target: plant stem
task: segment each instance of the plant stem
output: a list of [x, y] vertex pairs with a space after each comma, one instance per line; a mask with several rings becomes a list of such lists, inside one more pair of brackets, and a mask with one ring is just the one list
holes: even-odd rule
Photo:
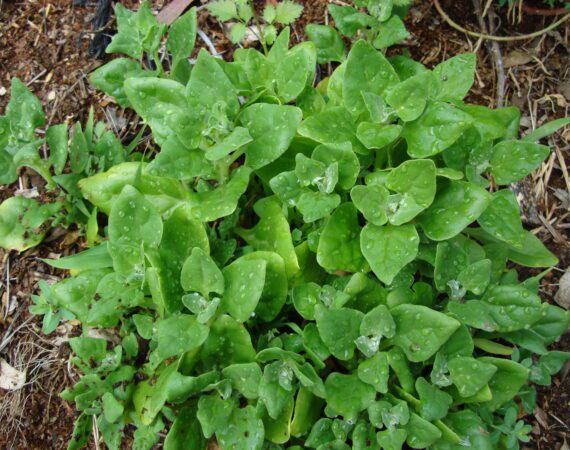
[[262, 34], [261, 26], [257, 13], [256, 13], [254, 5], [253, 0], [248, 0], [250, 6], [252, 10], [253, 15], [256, 26], [257, 26], [258, 36], [262, 45], [265, 55], [269, 54], [268, 53], [268, 49]]

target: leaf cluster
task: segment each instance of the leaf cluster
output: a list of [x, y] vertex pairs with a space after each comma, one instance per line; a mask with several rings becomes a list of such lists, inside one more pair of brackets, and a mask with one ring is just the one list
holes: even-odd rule
[[[30, 311], [44, 316], [43, 331], [50, 334], [62, 319], [80, 321], [83, 334], [72, 339], [73, 363], [83, 374], [79, 382], [61, 395], [80, 411], [70, 448], [80, 448], [88, 441], [95, 419], [102, 441], [110, 448], [120, 448], [125, 426], [135, 425], [133, 448], [151, 449], [166, 428], [165, 449], [204, 449], [214, 437], [221, 449], [402, 449], [518, 448], [518, 442], [528, 440], [528, 427], [516, 419], [520, 404], [530, 414], [536, 394], [529, 382], [547, 386], [568, 359], [568, 354], [547, 349], [569, 327], [569, 312], [539, 299], [540, 276], [521, 281], [512, 263], [530, 267], [550, 267], [558, 261], [521, 223], [517, 200], [508, 185], [528, 175], [549, 155], [549, 148], [536, 143], [546, 129], [518, 140], [519, 112], [512, 106], [495, 110], [463, 102], [474, 80], [475, 54], [464, 54], [448, 59], [431, 70], [405, 56], [386, 57], [377, 44], [376, 24], [360, 26], [363, 13], [383, 24], [403, 2], [370, 2], [349, 10], [359, 35], [330, 77], [315, 83], [316, 62], [338, 60], [324, 55], [317, 39], [289, 48], [289, 28], [283, 29], [267, 52], [238, 48], [232, 61], [219, 60], [202, 50], [192, 63], [197, 11], [191, 10], [167, 28], [158, 23], [144, 4], [135, 14], [117, 5], [119, 31], [109, 50], [125, 54], [98, 69], [91, 76], [92, 83], [143, 119], [160, 151], [149, 161], [118, 160], [114, 149], [94, 173], [74, 149], [70, 163], [83, 176], [75, 183], [84, 202], [107, 217], [107, 226], [95, 232], [98, 245], [76, 255], [48, 262], [74, 275], [54, 285], [43, 283]], [[230, 3], [218, 2], [210, 5], [220, 18]], [[334, 19], [342, 34], [350, 35], [338, 17]], [[162, 41], [169, 53], [162, 59], [158, 54]], [[79, 128], [76, 135], [99, 136]]]

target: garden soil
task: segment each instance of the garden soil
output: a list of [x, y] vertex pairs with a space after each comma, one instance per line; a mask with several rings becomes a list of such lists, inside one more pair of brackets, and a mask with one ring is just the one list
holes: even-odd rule
[[[70, 354], [66, 341], [80, 331], [74, 322], [60, 326], [50, 337], [42, 336], [40, 319], [29, 314], [28, 308], [41, 280], [58, 280], [66, 274], [42, 263], [38, 258], [69, 255], [82, 249], [83, 242], [76, 229], [55, 229], [49, 233], [44, 243], [19, 255], [0, 250], [0, 357], [17, 369], [27, 372], [27, 384], [17, 391], [0, 391], [0, 449], [64, 449], [71, 435], [75, 414], [73, 406], [57, 397], [61, 389], [72, 385], [79, 377], [69, 363]], [[131, 111], [124, 111], [89, 86], [88, 74], [105, 61], [92, 56], [93, 23], [98, 11], [97, 2], [74, 0], [0, 0], [0, 115], [8, 102], [10, 78], [21, 78], [39, 98], [44, 106], [48, 123], [84, 121], [92, 106], [98, 119], [107, 121], [127, 143], [141, 124]], [[430, 67], [461, 52], [476, 51], [478, 55], [476, 80], [468, 101], [486, 106], [517, 105], [522, 111], [523, 134], [552, 119], [567, 116], [570, 103], [569, 29], [562, 27], [533, 39], [492, 45], [467, 36], [449, 25], [437, 11], [431, 0], [416, 0], [406, 21], [411, 36], [404, 44], [392, 49], [391, 53], [407, 52]], [[554, 302], [560, 278], [570, 265], [570, 133], [568, 129], [549, 138], [547, 142], [553, 150], [550, 158], [534, 173], [516, 186], [526, 227], [538, 236], [560, 259], [559, 265], [543, 279], [541, 290], [544, 301]], [[547, 450], [568, 449], [570, 414], [570, 379], [568, 365], [553, 381], [552, 387], [540, 388], [535, 416], [525, 418], [533, 427], [531, 441], [525, 447]], [[451, 20], [468, 29], [509, 36], [533, 32], [543, 28], [554, 19], [550, 16], [530, 15], [527, 10], [483, 5], [484, 14], [475, 15], [477, 0], [439, 0]], [[32, 172], [24, 170], [15, 186], [0, 186], [0, 202], [17, 191], [47, 199], [42, 180]], [[292, 40], [302, 39], [305, 23], [329, 23], [325, 0], [308, 0], [301, 18], [293, 27]], [[231, 57], [232, 48], [220, 25], [202, 10], [198, 23], [224, 57]], [[567, 333], [554, 347], [570, 351], [570, 338]], [[155, 11], [160, 11], [169, 0], [151, 2]], [[136, 7], [136, 0], [124, 0], [125, 7]], [[537, 271], [521, 270], [523, 276], [536, 275]], [[320, 72], [324, 77], [331, 67], [323, 66]], [[112, 17], [107, 27], [112, 30], [115, 22]], [[568, 304], [570, 299], [558, 298], [559, 302]], [[104, 38], [106, 29], [96, 30]]]

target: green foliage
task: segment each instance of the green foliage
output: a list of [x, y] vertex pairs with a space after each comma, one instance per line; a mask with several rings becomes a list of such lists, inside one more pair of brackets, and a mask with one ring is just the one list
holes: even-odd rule
[[[430, 70], [403, 55], [387, 58], [381, 50], [404, 37], [400, 17], [408, 1], [360, 0], [353, 6], [329, 6], [338, 30], [310, 24], [307, 31], [311, 40], [289, 49], [289, 28], [276, 35], [274, 24], [288, 24], [300, 14], [300, 6], [287, 1], [264, 8], [263, 54], [252, 48], [236, 50], [233, 62], [216, 59], [203, 50], [190, 63], [196, 32], [196, 11], [192, 9], [168, 27], [158, 24], [146, 3], [135, 14], [117, 5], [118, 32], [108, 50], [126, 55], [95, 70], [90, 81], [124, 107], [132, 107], [149, 128], [158, 152], [148, 158], [136, 157], [91, 117], [84, 128], [76, 124], [70, 142], [66, 125], [51, 126], [46, 132], [50, 160], [40, 159], [35, 131], [44, 121], [39, 104], [21, 83], [14, 80], [10, 105], [0, 121], [0, 155], [5, 183], [13, 182], [22, 161], [68, 193], [61, 204], [39, 205], [35, 200], [15, 196], [0, 205], [0, 245], [21, 251], [41, 241], [47, 223], [72, 204], [80, 212], [93, 248], [49, 264], [72, 271], [72, 276], [53, 285], [42, 282], [30, 312], [43, 316], [43, 332], [51, 334], [62, 320], [79, 320], [83, 332], [69, 341], [82, 378], [61, 395], [80, 411], [69, 448], [85, 446], [96, 421], [101, 441], [110, 449], [120, 448], [125, 427], [134, 427], [133, 448], [152, 448], [165, 432], [164, 448], [205, 449], [214, 437], [221, 449], [402, 449], [517, 448], [518, 442], [528, 440], [528, 427], [517, 420], [518, 402], [532, 412], [534, 396], [529, 382], [547, 386], [568, 359], [568, 354], [547, 349], [569, 327], [568, 311], [541, 301], [538, 292], [540, 277], [521, 282], [507, 261], [532, 267], [556, 265], [556, 259], [521, 223], [516, 199], [508, 188], [487, 190], [491, 179], [494, 187], [510, 184], [535, 170], [549, 151], [535, 142], [546, 130], [517, 141], [518, 113], [513, 108], [491, 109], [462, 102], [473, 82], [475, 56], [459, 54]], [[223, 21], [234, 20], [234, 39], [255, 19], [248, 2], [223, 0], [207, 4], [210, 12]], [[339, 61], [331, 76], [314, 86], [316, 62]], [[113, 342], [93, 337], [93, 329], [115, 329]], [[346, 53], [343, 38], [360, 37]]]

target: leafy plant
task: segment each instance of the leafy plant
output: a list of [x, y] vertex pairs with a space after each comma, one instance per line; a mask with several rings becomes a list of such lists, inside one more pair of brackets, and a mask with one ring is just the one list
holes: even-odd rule
[[[109, 169], [114, 165], [127, 161], [139, 139], [135, 139], [126, 150], [112, 131], [107, 130], [103, 122], [95, 124], [93, 110], [91, 109], [84, 131], [80, 123], [75, 124], [71, 140], [67, 124], [52, 125], [45, 130], [45, 138], [37, 138], [36, 129], [44, 125], [45, 117], [39, 101], [20, 80], [13, 78], [11, 90], [11, 99], [4, 116], [0, 116], [0, 139], [0, 155], [1, 167], [0, 183], [9, 184], [17, 180], [17, 169], [27, 166], [42, 176], [46, 182], [46, 189], [54, 201], [42, 204], [33, 198], [21, 197], [9, 198], [0, 205], [0, 231], [0, 247], [23, 251], [40, 243], [49, 227], [60, 224], [67, 226], [72, 224], [87, 225], [89, 238], [97, 234], [96, 223], [97, 210], [86, 204], [77, 184], [79, 180]], [[50, 155], [48, 159], [41, 158], [39, 150], [44, 144], [49, 148]], [[65, 166], [69, 161], [68, 172]]]
[[[288, 25], [298, 19], [302, 12], [303, 6], [295, 2], [288, 0], [272, 3], [266, 3], [262, 14], [259, 18], [251, 0], [218, 0], [207, 3], [208, 11], [222, 22], [226, 22], [231, 21], [230, 40], [236, 44], [242, 41], [246, 36], [248, 29], [252, 32], [261, 43], [267, 54], [267, 46], [273, 45], [277, 36], [278, 31], [276, 25]], [[249, 26], [253, 21], [254, 25]]]
[[[80, 321], [83, 334], [72, 339], [73, 363], [83, 374], [79, 382], [61, 395], [80, 411], [69, 448], [79, 448], [89, 441], [94, 419], [102, 441], [110, 448], [120, 448], [125, 426], [135, 426], [133, 449], [153, 448], [166, 428], [165, 449], [205, 449], [214, 438], [221, 449], [402, 449], [515, 448], [528, 438], [528, 428], [517, 418], [518, 402], [532, 412], [534, 395], [528, 381], [547, 385], [569, 356], [546, 349], [569, 327], [569, 312], [539, 300], [540, 276], [522, 281], [508, 262], [536, 268], [555, 265], [557, 260], [534, 235], [522, 228], [516, 199], [507, 186], [537, 168], [550, 150], [534, 142], [544, 129], [518, 140], [519, 111], [510, 107], [495, 110], [462, 102], [474, 80], [475, 54], [453, 56], [431, 70], [404, 56], [387, 57], [369, 40], [357, 39], [330, 77], [313, 86], [319, 46], [306, 41], [289, 49], [289, 30], [285, 27], [266, 54], [253, 49], [238, 49], [232, 62], [217, 59], [202, 50], [192, 65], [188, 60], [194, 46], [195, 9], [166, 29], [142, 6], [137, 14], [118, 8], [119, 31], [110, 49], [130, 56], [113, 60], [93, 73], [91, 81], [121, 104], [132, 107], [147, 124], [160, 151], [149, 161], [124, 161], [77, 181], [81, 196], [109, 218], [97, 245], [86, 251], [48, 263], [71, 271], [74, 275], [54, 285], [43, 284], [30, 311], [44, 316], [43, 331], [51, 333], [62, 319]], [[90, 335], [93, 328], [107, 330], [108, 340]], [[164, 34], [169, 55], [156, 55]], [[389, 3], [363, 5], [373, 14]], [[375, 35], [374, 26], [359, 27], [363, 35]]]

